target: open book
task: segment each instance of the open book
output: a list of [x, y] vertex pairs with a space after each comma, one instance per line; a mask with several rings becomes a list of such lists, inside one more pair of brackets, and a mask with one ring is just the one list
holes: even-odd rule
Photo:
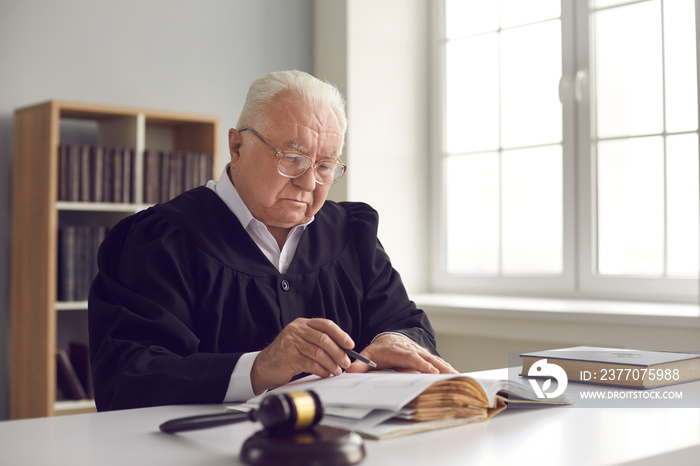
[[[275, 389], [276, 393], [303, 390], [316, 390], [324, 405], [325, 413], [322, 424], [358, 432], [367, 438], [380, 439], [391, 438], [413, 433], [486, 420], [506, 408], [507, 404], [570, 404], [570, 400], [559, 398], [542, 400], [528, 387], [515, 381], [474, 378], [467, 375], [441, 374], [416, 374], [379, 371], [359, 374], [345, 373], [339, 376], [324, 378], [309, 376]], [[231, 410], [255, 409], [265, 395], [250, 399], [246, 404], [229, 408]]]

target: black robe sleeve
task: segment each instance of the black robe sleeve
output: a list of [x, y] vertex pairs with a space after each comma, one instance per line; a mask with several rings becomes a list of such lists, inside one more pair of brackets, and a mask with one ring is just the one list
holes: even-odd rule
[[270, 263], [220, 198], [211, 190], [201, 187], [121, 221], [112, 229], [97, 254], [99, 272], [91, 288], [88, 313], [93, 379], [97, 408], [103, 410], [185, 403], [222, 403], [234, 367], [243, 353], [261, 350], [289, 323], [297, 317], [332, 319], [352, 337], [360, 351], [379, 333], [390, 331], [400, 332], [437, 354], [433, 331], [424, 313], [410, 301], [398, 275], [377, 238], [378, 214], [366, 204], [327, 202], [305, 230], [288, 271], [282, 274]]
[[198, 333], [194, 302], [197, 292], [193, 271], [188, 262], [188, 246], [180, 234], [158, 216], [149, 213], [135, 216], [120, 223], [112, 230], [101, 247], [98, 255], [99, 273], [92, 286], [89, 301], [89, 334], [97, 410], [119, 409], [169, 404], [222, 401], [232, 372], [241, 353], [200, 352], [201, 339]]
[[361, 264], [361, 275], [363, 279], [363, 318], [364, 326], [363, 333], [366, 337], [361, 343], [362, 347], [367, 346], [375, 336], [383, 332], [395, 332], [403, 334], [429, 350], [433, 354], [438, 355], [434, 333], [426, 314], [417, 308], [407, 295], [399, 274], [392, 266], [388, 256], [377, 237], [378, 223], [378, 213], [364, 203], [341, 203], [351, 214], [350, 228], [352, 237], [356, 240]]

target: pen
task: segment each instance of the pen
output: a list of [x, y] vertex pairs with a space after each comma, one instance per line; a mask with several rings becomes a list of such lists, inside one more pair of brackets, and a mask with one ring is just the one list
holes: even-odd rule
[[365, 357], [353, 350], [349, 349], [344, 349], [347, 355], [351, 357], [359, 360], [367, 364], [373, 368], [377, 367], [376, 363]]

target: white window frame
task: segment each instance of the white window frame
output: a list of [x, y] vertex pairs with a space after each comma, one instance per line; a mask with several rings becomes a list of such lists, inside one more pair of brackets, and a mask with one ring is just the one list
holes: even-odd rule
[[[611, 299], [687, 303], [698, 303], [698, 279], [647, 278], [618, 276], [602, 276], [596, 273], [595, 201], [595, 158], [591, 141], [591, 108], [589, 82], [589, 32], [583, 34], [579, 31], [589, 31], [588, 1], [579, 0], [562, 0], [562, 78], [559, 91], [563, 118], [563, 270], [560, 275], [536, 276], [486, 276], [451, 274], [447, 272], [445, 261], [446, 237], [444, 227], [446, 201], [443, 181], [444, 147], [444, 85], [445, 81], [444, 32], [444, 0], [432, 2], [431, 101], [435, 103], [431, 110], [431, 145], [433, 155], [431, 177], [433, 214], [431, 234], [432, 242], [430, 288], [432, 292], [597, 299]], [[695, 0], [696, 12], [696, 25], [700, 23], [700, 0]], [[700, 43], [697, 48], [700, 62]]]

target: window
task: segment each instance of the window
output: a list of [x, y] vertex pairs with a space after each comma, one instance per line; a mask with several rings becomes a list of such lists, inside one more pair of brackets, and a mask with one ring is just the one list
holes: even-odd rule
[[438, 89], [436, 181], [437, 248], [432, 287], [438, 291], [545, 295], [697, 302], [700, 261], [698, 162], [698, 108], [695, 9], [693, 0], [562, 0], [444, 0], [438, 9]]

